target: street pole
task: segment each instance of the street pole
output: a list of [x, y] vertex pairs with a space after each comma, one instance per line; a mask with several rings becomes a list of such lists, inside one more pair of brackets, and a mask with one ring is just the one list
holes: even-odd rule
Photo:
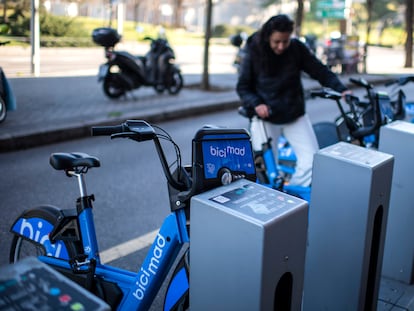
[[123, 34], [124, 22], [125, 17], [124, 8], [124, 3], [121, 1], [117, 3], [117, 29], [118, 33], [122, 35]]
[[36, 77], [40, 75], [40, 28], [39, 23], [40, 25], [39, 18], [39, 0], [32, 0], [31, 5], [32, 3], [31, 16], [31, 73]]

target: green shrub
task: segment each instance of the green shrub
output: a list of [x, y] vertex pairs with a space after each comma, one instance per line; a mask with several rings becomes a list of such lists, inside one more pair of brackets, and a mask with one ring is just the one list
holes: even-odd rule
[[17, 15], [19, 16], [16, 16], [14, 20], [13, 20], [9, 23], [10, 29], [9, 34], [12, 36], [30, 36], [30, 18], [26, 18], [26, 17], [22, 15]]
[[251, 34], [256, 30], [252, 27], [240, 25], [236, 25], [219, 24], [221, 25], [216, 25], [213, 29], [212, 33], [212, 37], [225, 38], [227, 38], [235, 34], [239, 33], [244, 32], [250, 35]]
[[92, 47], [96, 46], [90, 38], [91, 37], [61, 37], [45, 36], [41, 36], [40, 41], [40, 46], [43, 47]]
[[42, 14], [40, 20], [40, 27], [41, 35], [49, 36], [62, 37], [68, 36], [69, 37], [81, 37], [86, 35], [86, 31], [84, 31], [81, 24], [76, 22], [76, 18], [72, 18], [63, 16], [57, 16], [49, 14]]
[[[55, 16], [41, 10], [40, 15], [41, 46], [54, 47], [52, 46], [62, 47], [67, 46], [74, 47], [78, 46], [80, 47], [97, 46], [93, 42], [91, 36], [93, 29], [100, 27], [108, 27], [109, 21], [104, 19], [81, 17], [72, 18], [60, 16]], [[11, 37], [12, 44], [30, 44], [30, 12], [15, 9], [14, 13], [9, 15], [7, 24], [0, 19], [0, 34], [5, 41], [9, 37]], [[122, 41], [141, 41], [146, 36], [157, 37], [159, 32], [160, 26], [130, 21], [124, 21], [123, 26]], [[165, 27], [165, 35], [172, 46], [192, 44], [201, 45], [204, 43], [204, 32], [190, 32], [183, 29], [177, 29]], [[249, 35], [257, 30], [248, 26], [238, 25], [221, 24], [216, 26], [212, 29], [212, 38], [211, 42], [215, 44], [229, 44], [228, 38], [233, 35], [241, 32], [245, 32]], [[371, 31], [370, 43], [380, 43], [388, 45], [402, 45], [405, 41], [405, 30], [399, 27], [390, 27], [385, 30], [381, 39], [378, 38], [377, 31]], [[331, 31], [339, 29], [339, 22], [332, 22], [327, 25], [322, 25], [319, 21], [305, 20], [302, 29], [302, 36], [311, 33], [316, 34], [320, 41], [327, 37]], [[357, 30], [361, 40], [365, 40], [365, 33], [364, 26]], [[110, 27], [117, 29], [117, 23], [115, 19]]]
[[3, 34], [8, 34], [10, 30], [10, 26], [7, 24], [0, 24], [0, 34], [5, 35]]

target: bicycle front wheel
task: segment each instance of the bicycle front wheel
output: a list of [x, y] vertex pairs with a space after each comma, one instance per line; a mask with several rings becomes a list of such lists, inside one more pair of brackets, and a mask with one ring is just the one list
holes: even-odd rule
[[1, 98], [1, 95], [0, 97], [0, 123], [4, 121], [6, 119], [7, 113], [7, 109], [6, 105], [5, 100]]
[[175, 95], [179, 93], [182, 88], [184, 83], [183, 78], [180, 72], [174, 68], [173, 68], [171, 73], [168, 79], [167, 86], [168, 93], [171, 95]]
[[[9, 263], [15, 263], [20, 260], [27, 257], [31, 257], [46, 256], [46, 251], [44, 246], [31, 240], [26, 239], [21, 236], [15, 235], [12, 240], [11, 245], [9, 256]], [[70, 258], [73, 258], [81, 254], [75, 242], [70, 241], [66, 241], [65, 245], [68, 251]]]
[[256, 174], [258, 182], [261, 184], [269, 184], [270, 182], [267, 175], [265, 163], [262, 155], [261, 154], [257, 154], [255, 157]]
[[181, 256], [168, 283], [167, 289], [164, 302], [164, 311], [185, 311], [189, 310], [189, 248], [187, 248]]

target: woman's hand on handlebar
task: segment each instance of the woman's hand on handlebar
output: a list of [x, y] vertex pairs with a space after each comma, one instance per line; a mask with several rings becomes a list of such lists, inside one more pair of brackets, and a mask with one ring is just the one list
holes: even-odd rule
[[259, 104], [259, 105], [255, 107], [255, 111], [258, 116], [262, 119], [265, 119], [269, 117], [270, 115], [270, 110], [268, 106], [264, 104]]
[[353, 94], [352, 90], [348, 90], [350, 89], [343, 91], [341, 94], [343, 99], [345, 99], [347, 95], [351, 95]]

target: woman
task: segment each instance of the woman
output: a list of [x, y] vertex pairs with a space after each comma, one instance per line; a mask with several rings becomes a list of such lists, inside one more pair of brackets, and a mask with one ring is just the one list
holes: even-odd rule
[[277, 142], [282, 130], [284, 135], [291, 145], [297, 156], [296, 170], [290, 181], [293, 185], [309, 186], [311, 182], [313, 156], [319, 148], [315, 134], [308, 116], [305, 111], [305, 103], [304, 92], [301, 77], [302, 72], [306, 72], [311, 77], [316, 80], [323, 86], [328, 87], [345, 95], [350, 92], [342, 83], [336, 75], [331, 71], [299, 40], [291, 37], [294, 29], [294, 22], [286, 15], [278, 15], [270, 18], [259, 31], [255, 33], [248, 39], [246, 56], [243, 60], [237, 86], [237, 92], [246, 108], [255, 110], [256, 114], [265, 121], [265, 125], [275, 145], [274, 150], [277, 150]]

